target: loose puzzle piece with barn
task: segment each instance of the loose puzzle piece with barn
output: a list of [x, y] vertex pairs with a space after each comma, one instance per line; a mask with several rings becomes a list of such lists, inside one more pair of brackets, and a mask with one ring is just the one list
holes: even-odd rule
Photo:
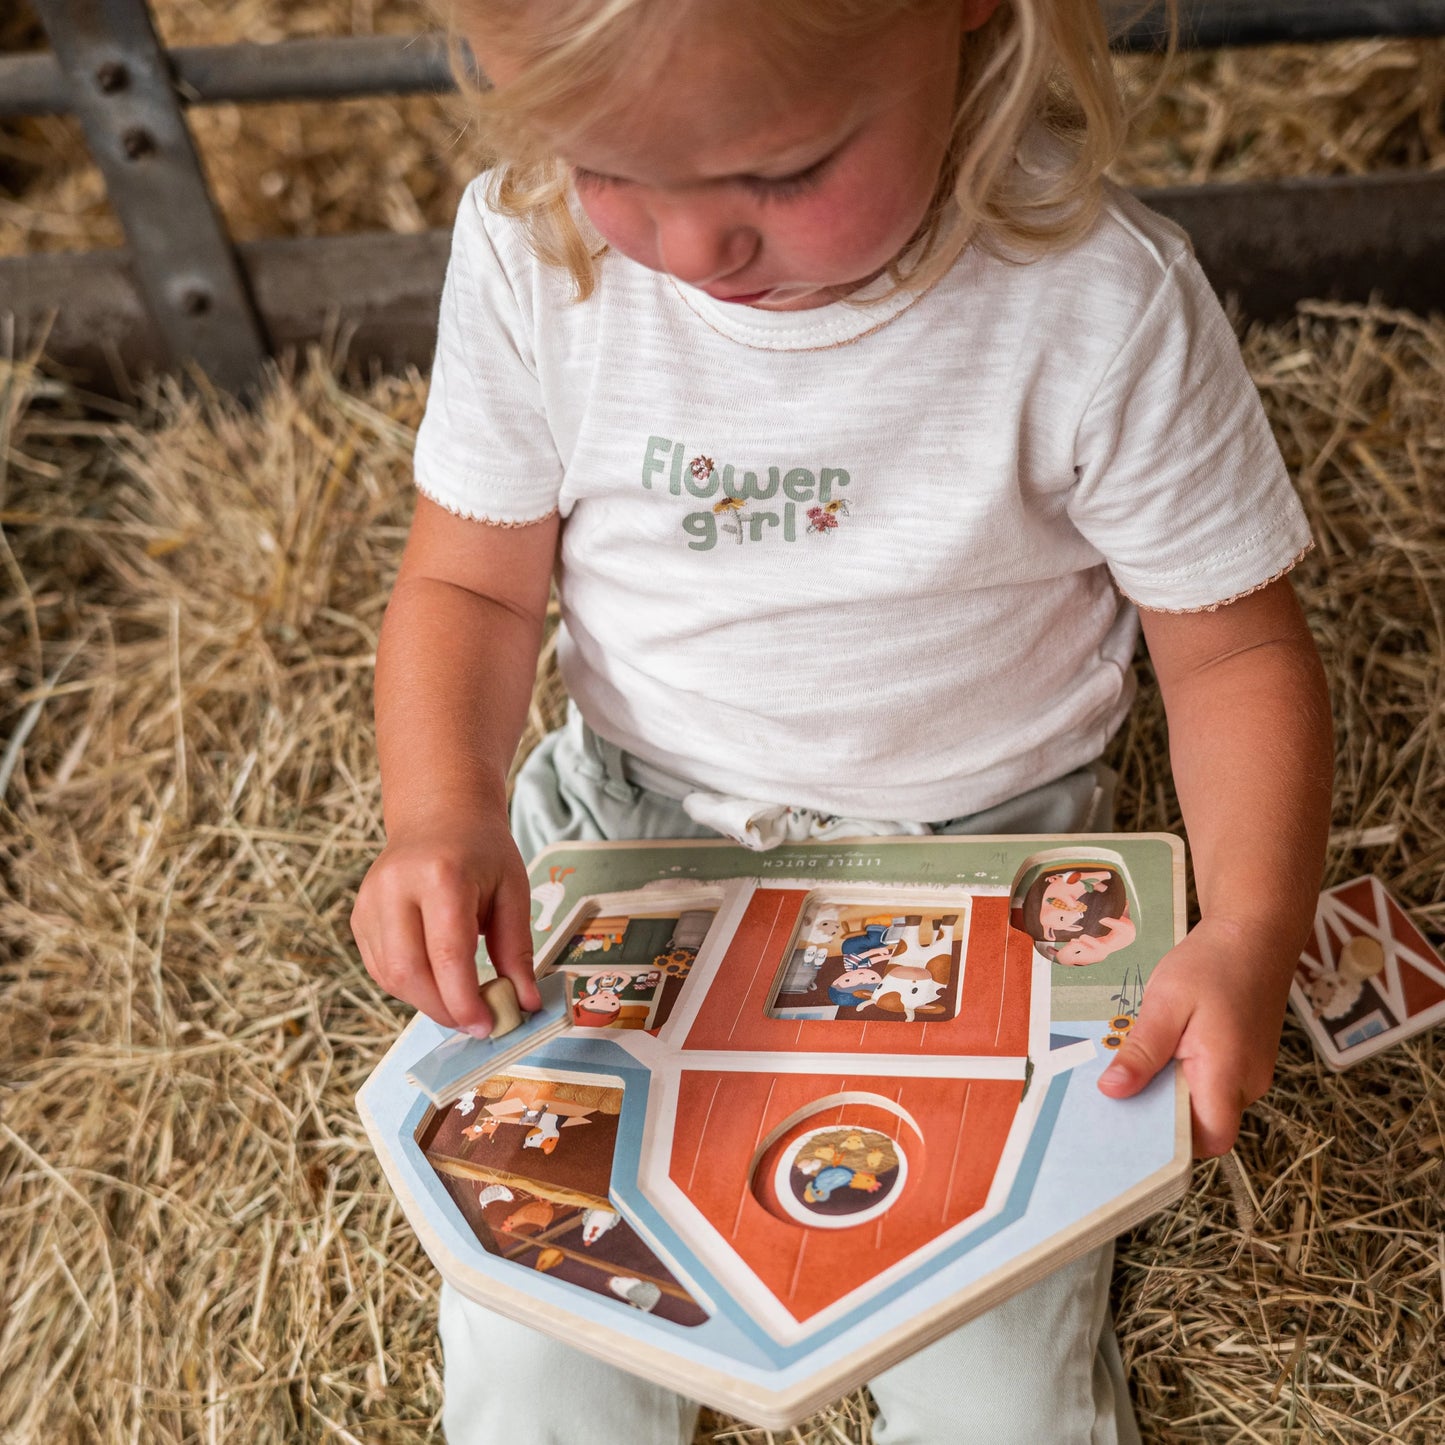
[[1321, 894], [1312, 933], [1297, 967], [1291, 990], [1291, 1004], [1329, 1067], [1337, 1071], [1445, 1020], [1445, 962], [1376, 877], [1361, 877]]
[[360, 1092], [361, 1115], [412, 1225], [443, 1275], [467, 1295], [617, 1364], [756, 1422], [784, 1426], [1177, 1197], [1187, 1185], [1190, 1134], [1184, 1084], [1172, 1066], [1136, 1099], [1109, 1100], [1094, 1085], [1136, 1018], [1148, 973], [1184, 930], [1183, 845], [1165, 834], [911, 839], [789, 846], [762, 855], [722, 842], [559, 845], [533, 863], [534, 930], [544, 1007], [506, 1037], [479, 1041], [416, 1018]]

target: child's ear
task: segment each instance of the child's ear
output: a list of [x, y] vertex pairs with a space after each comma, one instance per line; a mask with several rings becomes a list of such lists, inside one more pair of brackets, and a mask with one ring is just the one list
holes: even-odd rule
[[1000, 0], [962, 0], [963, 18], [963, 30], [967, 32], [979, 29], [990, 20], [998, 7]]

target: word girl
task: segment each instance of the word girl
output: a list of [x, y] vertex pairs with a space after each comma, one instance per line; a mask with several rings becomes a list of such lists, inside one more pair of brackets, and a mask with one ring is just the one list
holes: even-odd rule
[[[417, 511], [379, 646], [376, 707], [388, 843], [361, 887], [352, 923], [366, 967], [383, 986], [445, 1025], [487, 1034], [473, 957], [479, 933], [526, 1007], [535, 1007], [525, 858], [556, 839], [732, 836], [753, 846], [892, 832], [1069, 832], [1109, 826], [1112, 775], [1097, 760], [1129, 708], [1140, 617], [1168, 714], [1175, 779], [1190, 836], [1203, 918], [1154, 973], [1140, 1019], [1100, 1087], [1128, 1096], [1175, 1057], [1189, 1080], [1198, 1153], [1220, 1154], [1269, 1082], [1293, 964], [1313, 913], [1329, 807], [1330, 720], [1318, 659], [1285, 574], [1310, 547], [1308, 530], [1227, 322], [1179, 231], [1101, 179], [1124, 129], [1097, 0], [458, 0], [454, 19], [492, 85], [475, 103], [492, 169], [463, 196], [445, 288], [431, 392], [416, 451]], [[1111, 1249], [1102, 1248], [875, 1379], [879, 1442], [1112, 1442], [1137, 1438], [1107, 1307]], [[690, 1441], [697, 1407], [442, 1291], [446, 1428], [453, 1443]], [[528, 758], [508, 807], [507, 776], [526, 721], [553, 580], [570, 719]]]

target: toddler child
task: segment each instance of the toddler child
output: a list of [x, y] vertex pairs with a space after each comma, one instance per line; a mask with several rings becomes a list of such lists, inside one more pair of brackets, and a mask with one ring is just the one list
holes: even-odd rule
[[[1139, 1021], [1100, 1086], [1122, 1098], [1177, 1058], [1190, 1085], [1197, 1153], [1228, 1150], [1245, 1107], [1268, 1087], [1293, 963], [1313, 914], [1329, 808], [1330, 726], [1319, 661], [1285, 574], [1309, 547], [1308, 531], [1227, 322], [1179, 231], [1101, 179], [1123, 127], [1097, 0], [458, 0], [457, 23], [494, 87], [476, 102], [494, 167], [462, 199], [444, 294], [430, 397], [416, 447], [417, 510], [378, 649], [376, 708], [388, 842], [360, 890], [352, 923], [365, 964], [381, 985], [446, 1026], [487, 1034], [473, 957], [479, 933], [526, 1008], [535, 1006], [525, 857], [557, 839], [730, 835], [750, 845], [878, 832], [1075, 831], [1109, 826], [1111, 775], [1096, 761], [1131, 703], [1131, 662], [1140, 618], [1165, 706], [1203, 916], [1152, 977]], [[1105, 1247], [876, 1378], [880, 1442], [1118, 1442], [1137, 1438], [1106, 1305], [1112, 1252]], [[443, 1291], [447, 1433], [453, 1442], [686, 1442], [697, 1407]], [[570, 720], [526, 761], [508, 814], [506, 779], [524, 725], [554, 577]]]

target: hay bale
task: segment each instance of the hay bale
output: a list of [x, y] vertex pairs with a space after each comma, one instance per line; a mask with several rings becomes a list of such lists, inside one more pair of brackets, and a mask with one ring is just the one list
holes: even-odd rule
[[[365, 1144], [351, 1096], [406, 1017], [361, 970], [346, 929], [354, 889], [382, 837], [368, 697], [376, 634], [408, 520], [409, 453], [425, 390], [415, 374], [348, 391], [316, 360], [274, 384], [254, 416], [162, 384], [132, 411], [85, 399], [21, 362], [0, 371], [0, 699], [0, 1261], [0, 1439], [421, 1441], [432, 1429], [440, 1403], [433, 1324], [435, 1279]], [[1275, 1090], [1248, 1115], [1234, 1164], [1205, 1166], [1189, 1199], [1121, 1244], [1116, 1312], [1148, 1440], [1437, 1440], [1444, 1429], [1441, 1038], [1430, 1033], [1335, 1078], [1289, 1024]], [[1445, 664], [1441, 478], [1445, 469], [1445, 322], [1316, 305], [1289, 325], [1251, 331], [1245, 348], [1320, 542], [1298, 579], [1333, 682], [1341, 764], [1329, 879], [1378, 870], [1437, 940], [1445, 929]], [[1121, 824], [1176, 827], [1162, 716], [1141, 660], [1142, 701], [1110, 754], [1122, 774]], [[811, 1421], [801, 1439], [867, 1441], [868, 1400], [861, 1394]], [[561, 695], [549, 652], [540, 669], [530, 739], [558, 720]], [[698, 1439], [761, 1445], [767, 1433], [708, 1415]]]

